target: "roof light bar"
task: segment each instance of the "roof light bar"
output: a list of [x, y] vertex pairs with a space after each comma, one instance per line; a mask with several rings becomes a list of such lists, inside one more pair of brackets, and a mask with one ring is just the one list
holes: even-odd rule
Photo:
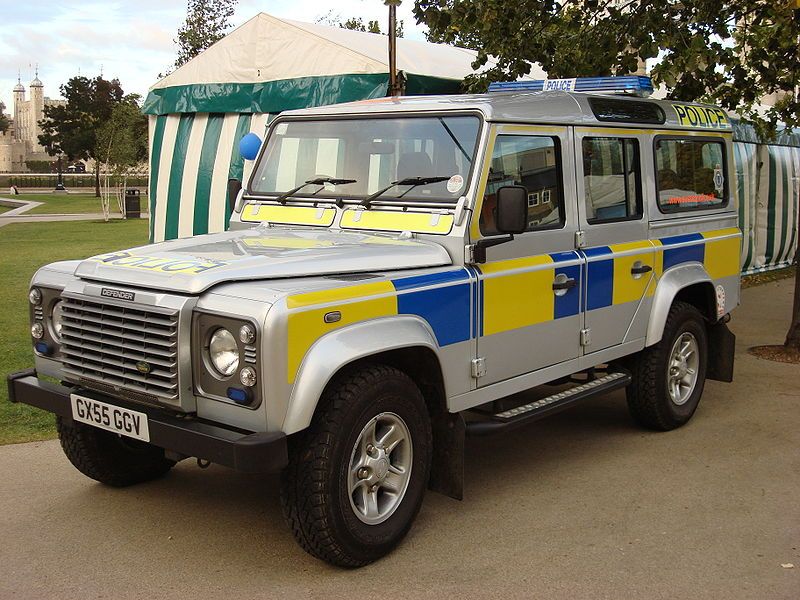
[[556, 90], [582, 92], [592, 92], [610, 94], [625, 94], [643, 97], [649, 96], [654, 91], [651, 79], [645, 76], [608, 76], [606, 77], [585, 77], [566, 79], [525, 80], [510, 82], [496, 82], [489, 85], [489, 92], [523, 91], [549, 91]]

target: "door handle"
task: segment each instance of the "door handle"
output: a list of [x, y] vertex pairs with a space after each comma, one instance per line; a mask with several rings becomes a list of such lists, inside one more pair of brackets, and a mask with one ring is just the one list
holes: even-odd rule
[[552, 290], [557, 291], [568, 290], [574, 288], [577, 284], [576, 279], [569, 278], [562, 281], [555, 281], [552, 285]]
[[652, 271], [652, 266], [648, 265], [640, 265], [638, 266], [633, 266], [631, 269], [631, 275], [642, 275]]

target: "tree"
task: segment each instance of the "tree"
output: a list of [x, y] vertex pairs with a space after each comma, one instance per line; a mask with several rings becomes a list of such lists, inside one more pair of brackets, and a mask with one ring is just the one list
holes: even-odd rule
[[51, 156], [65, 154], [70, 161], [91, 159], [95, 161], [95, 196], [100, 198], [100, 183], [99, 172], [102, 155], [98, 140], [98, 133], [105, 123], [111, 119], [115, 105], [130, 101], [130, 96], [125, 96], [118, 80], [105, 80], [101, 75], [93, 79], [82, 76], [76, 76], [60, 87], [61, 95], [67, 100], [64, 106], [46, 105], [44, 109], [44, 119], [39, 122], [42, 130], [38, 140]]
[[225, 36], [229, 26], [229, 20], [233, 15], [238, 0], [187, 0], [187, 18], [178, 30], [177, 37], [174, 41], [178, 46], [178, 56], [174, 64], [176, 68], [184, 64], [204, 50]]
[[3, 113], [4, 105], [0, 102], [0, 134], [5, 133], [9, 129], [10, 123], [8, 117]]
[[[800, 80], [799, 21], [792, 19], [795, 2], [752, 0], [668, 0], [664, 2], [645, 2], [637, 0], [481, 0], [415, 0], [414, 17], [428, 26], [430, 41], [451, 43], [474, 49], [479, 53], [473, 66], [477, 69], [486, 66], [489, 55], [497, 60], [497, 65], [469, 78], [467, 84], [472, 91], [484, 90], [490, 81], [514, 80], [530, 72], [530, 63], [539, 63], [551, 77], [567, 77], [629, 74], [637, 69], [639, 59], [657, 59], [650, 74], [655, 84], [666, 84], [671, 99], [709, 101], [735, 112], [756, 124], [762, 133], [773, 133], [779, 121], [790, 127], [800, 126], [800, 102], [794, 91]], [[763, 115], [759, 114], [759, 99], [776, 92], [783, 98]]]
[[[640, 60], [655, 59], [650, 75], [656, 85], [665, 84], [671, 99], [710, 102], [735, 112], [754, 125], [760, 134], [769, 140], [781, 123], [790, 129], [800, 126], [800, 9], [796, 1], [732, 0], [668, 0], [659, 3], [634, 0], [415, 0], [414, 17], [429, 28], [428, 40], [460, 45], [477, 51], [474, 69], [485, 68], [491, 55], [498, 64], [465, 79], [467, 89], [483, 92], [491, 81], [511, 81], [529, 73], [531, 63], [539, 63], [550, 77], [622, 75], [636, 71]], [[800, 357], [800, 275], [796, 279], [793, 319], [784, 345]], [[763, 113], [760, 105], [762, 97], [776, 93], [778, 101]]]
[[[370, 20], [365, 23], [362, 17], [353, 17], [343, 20], [340, 14], [336, 13], [331, 9], [325, 15], [316, 19], [316, 22], [331, 26], [336, 26], [350, 30], [379, 34], [383, 34], [380, 24], [378, 20]], [[397, 37], [402, 38], [404, 34], [404, 22], [402, 20], [397, 21], [396, 30]]]
[[109, 177], [109, 171], [118, 177], [117, 200], [121, 213], [127, 186], [127, 178], [132, 175], [146, 174], [147, 168], [148, 147], [147, 143], [148, 135], [147, 117], [141, 113], [139, 105], [140, 95], [130, 94], [124, 98], [122, 102], [113, 107], [110, 119], [101, 126], [97, 135], [99, 153], [106, 172], [103, 199], [103, 212], [107, 221], [109, 213], [109, 204], [112, 193]]

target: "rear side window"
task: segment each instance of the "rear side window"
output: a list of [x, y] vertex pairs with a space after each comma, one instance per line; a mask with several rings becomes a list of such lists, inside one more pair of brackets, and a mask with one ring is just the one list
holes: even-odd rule
[[500, 135], [496, 139], [480, 217], [480, 229], [483, 234], [489, 235], [498, 233], [495, 223], [496, 201], [497, 190], [504, 186], [519, 185], [526, 187], [528, 200], [528, 231], [557, 228], [564, 225], [564, 215], [561, 186], [560, 149], [557, 138], [548, 136], [526, 135]]
[[585, 137], [582, 141], [583, 167], [586, 215], [588, 223], [596, 223], [637, 219], [642, 217], [642, 207], [638, 141], [634, 139], [602, 137]]
[[722, 142], [698, 139], [683, 139], [663, 138], [657, 140], [655, 145], [656, 175], [659, 207], [662, 212], [676, 212], [714, 208], [725, 206], [727, 202], [727, 178], [724, 146]]

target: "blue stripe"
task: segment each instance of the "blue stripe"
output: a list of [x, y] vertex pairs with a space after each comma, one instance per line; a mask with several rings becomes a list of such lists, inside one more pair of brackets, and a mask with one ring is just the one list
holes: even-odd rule
[[571, 265], [573, 266], [559, 267], [555, 268], [555, 275], [563, 274], [572, 279], [575, 279], [578, 284], [577, 286], [567, 291], [567, 293], [561, 296], [555, 296], [554, 317], [556, 319], [579, 314], [580, 310], [581, 265]]
[[703, 241], [705, 238], [699, 233], [693, 233], [691, 234], [679, 235], [662, 238], [661, 237], [659, 241], [665, 246], [674, 244], [678, 244], [690, 242]]
[[433, 285], [457, 282], [464, 282], [469, 280], [469, 275], [465, 268], [454, 270], [409, 277], [393, 280], [392, 283], [397, 291]]
[[470, 292], [471, 286], [469, 282], [445, 287], [402, 293], [398, 295], [398, 313], [417, 315], [426, 320], [432, 328], [440, 346], [444, 346], [470, 339]]
[[471, 307], [472, 317], [471, 321], [472, 323], [470, 335], [474, 338], [478, 336], [479, 326], [479, 308], [478, 285], [476, 285], [478, 281], [478, 272], [476, 268], [468, 267], [472, 282], [473, 282], [471, 294]]
[[612, 305], [613, 295], [613, 259], [607, 259], [590, 262], [587, 265], [587, 282], [588, 286], [587, 295], [587, 310], [592, 310]]
[[612, 254], [612, 250], [607, 246], [599, 246], [597, 247], [587, 248], [582, 250], [583, 254], [588, 258], [610, 255]]
[[576, 260], [578, 257], [577, 253], [573, 251], [562, 252], [550, 253], [549, 255], [553, 260], [556, 263], [569, 261]]
[[675, 248], [665, 248], [663, 252], [663, 268], [665, 271], [671, 267], [682, 263], [691, 262], [696, 262], [703, 263], [704, 257], [705, 244], [693, 244], [691, 245]]

